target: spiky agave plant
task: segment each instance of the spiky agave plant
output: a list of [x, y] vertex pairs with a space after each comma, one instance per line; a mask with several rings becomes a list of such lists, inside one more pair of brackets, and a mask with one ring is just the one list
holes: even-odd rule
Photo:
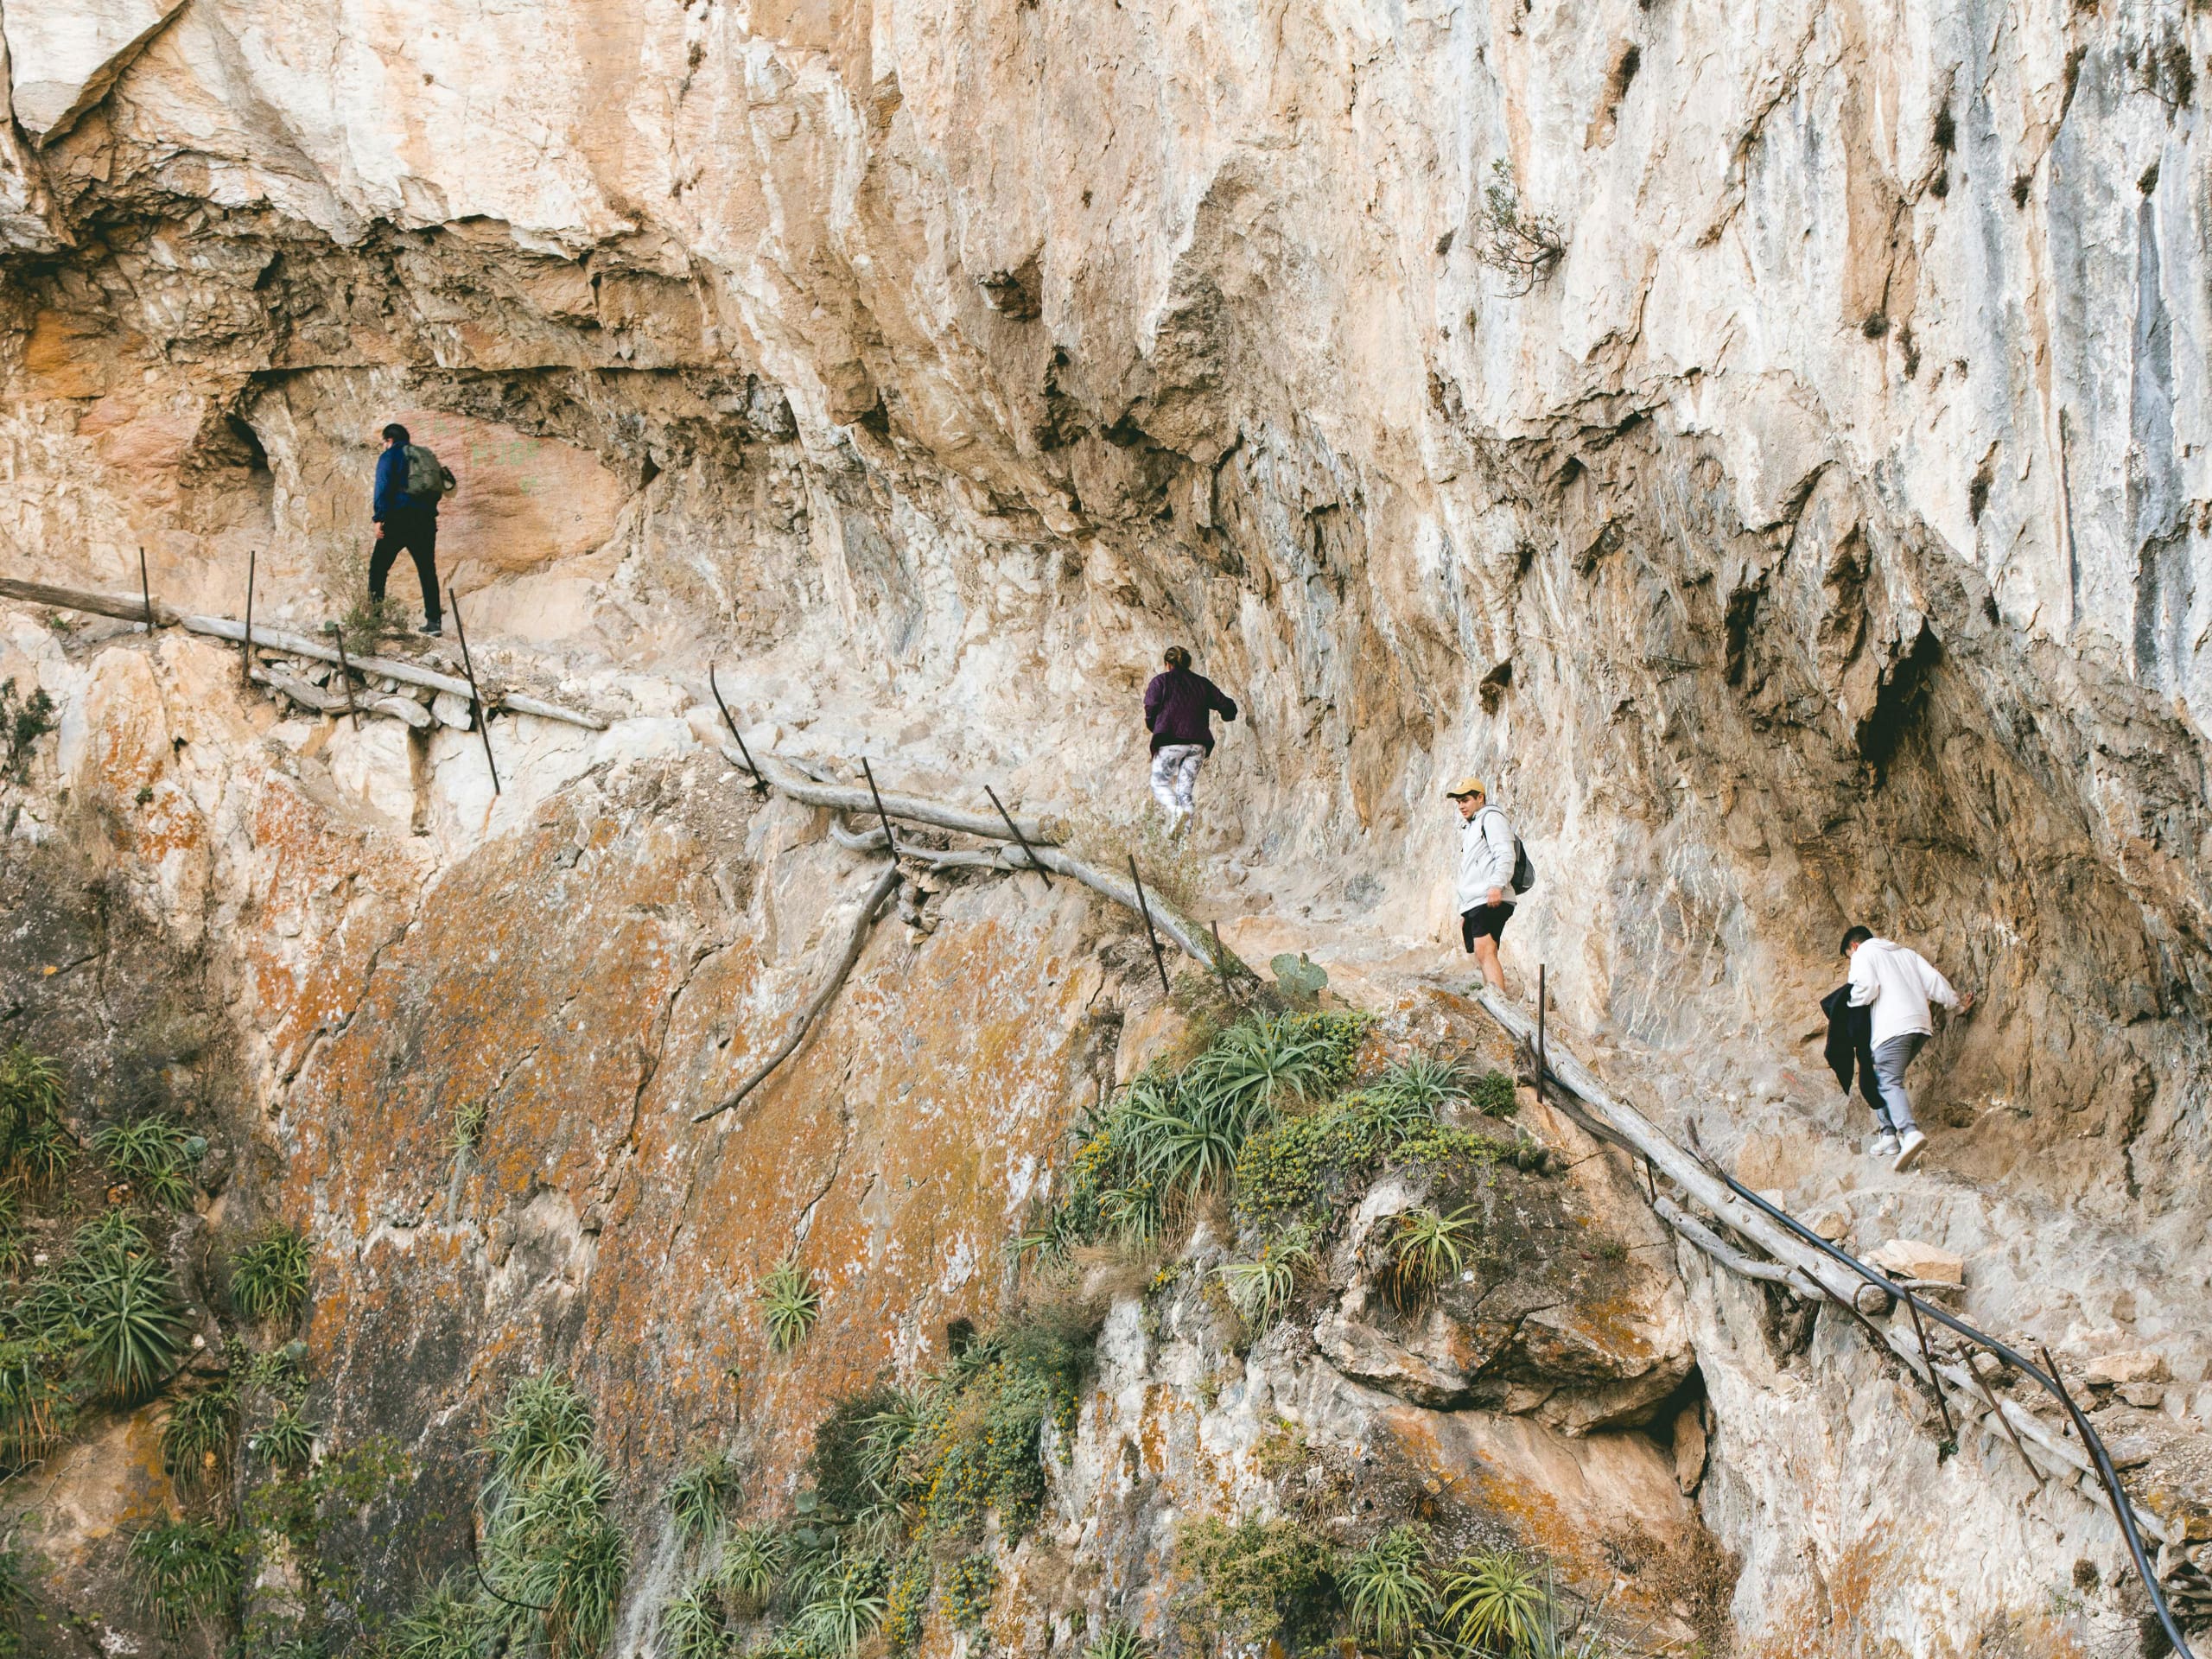
[[1438, 1284], [1463, 1269], [1466, 1250], [1479, 1230], [1481, 1217], [1472, 1207], [1463, 1207], [1446, 1216], [1424, 1205], [1402, 1212], [1392, 1236], [1385, 1289], [1400, 1307], [1411, 1307]]
[[1446, 1576], [1443, 1588], [1446, 1623], [1452, 1634], [1465, 1647], [1511, 1656], [1530, 1655], [1554, 1622], [1551, 1618], [1551, 1590], [1546, 1573], [1534, 1562], [1516, 1552], [1492, 1550], [1462, 1557]]
[[243, 1582], [244, 1537], [239, 1532], [209, 1522], [185, 1522], [159, 1523], [137, 1535], [128, 1553], [147, 1599], [170, 1635], [181, 1633], [191, 1622], [230, 1611], [236, 1601]]
[[165, 1208], [181, 1211], [191, 1205], [195, 1185], [191, 1173], [207, 1153], [207, 1141], [180, 1124], [159, 1116], [149, 1116], [100, 1128], [92, 1138], [92, 1150], [111, 1172], [130, 1181], [141, 1196]]
[[1386, 1068], [1379, 1078], [1364, 1090], [1371, 1114], [1380, 1128], [1398, 1138], [1435, 1119], [1443, 1107], [1452, 1101], [1468, 1099], [1474, 1078], [1459, 1057], [1437, 1057], [1417, 1052]]
[[1427, 1573], [1427, 1540], [1421, 1528], [1410, 1524], [1394, 1527], [1338, 1563], [1335, 1575], [1349, 1602], [1353, 1628], [1387, 1649], [1402, 1649], [1437, 1611], [1438, 1597]]
[[388, 1659], [483, 1659], [500, 1633], [499, 1624], [474, 1580], [457, 1572], [446, 1574], [392, 1628], [384, 1649]]
[[174, 1370], [183, 1347], [186, 1325], [175, 1275], [132, 1225], [105, 1219], [79, 1230], [76, 1248], [60, 1274], [79, 1339], [79, 1364], [104, 1390], [126, 1402], [143, 1398]]
[[1153, 1645], [1141, 1637], [1135, 1626], [1122, 1620], [1110, 1620], [1095, 1630], [1083, 1650], [1082, 1659], [1149, 1659]]
[[16, 1042], [0, 1052], [0, 1160], [9, 1173], [32, 1186], [48, 1186], [66, 1173], [76, 1153], [64, 1119], [65, 1097], [60, 1071], [51, 1060]]
[[285, 1323], [295, 1318], [306, 1305], [311, 1285], [311, 1254], [308, 1242], [298, 1231], [276, 1222], [261, 1229], [232, 1258], [229, 1296], [240, 1316], [257, 1323]]
[[280, 1407], [265, 1424], [252, 1435], [249, 1442], [254, 1452], [273, 1466], [290, 1470], [304, 1468], [310, 1459], [314, 1441], [320, 1429], [305, 1420], [295, 1406]]
[[883, 1621], [887, 1604], [882, 1591], [882, 1565], [874, 1558], [839, 1557], [815, 1575], [809, 1594], [793, 1623], [793, 1633], [809, 1651], [827, 1659], [849, 1659]]
[[717, 1585], [711, 1578], [696, 1578], [663, 1607], [658, 1623], [659, 1645], [664, 1659], [715, 1659], [728, 1642], [722, 1603]]
[[493, 1463], [485, 1490], [487, 1575], [512, 1636], [528, 1637], [531, 1624], [555, 1659], [574, 1659], [598, 1652], [610, 1630], [629, 1564], [626, 1540], [608, 1514], [613, 1491], [612, 1477], [591, 1446], [592, 1426], [588, 1410], [564, 1378], [549, 1371], [516, 1384], [483, 1443]]
[[784, 1574], [791, 1557], [788, 1544], [779, 1529], [762, 1522], [734, 1529], [723, 1548], [721, 1579], [725, 1592], [747, 1610], [755, 1613], [764, 1609]]
[[1265, 1330], [1287, 1309], [1295, 1292], [1298, 1276], [1313, 1262], [1310, 1229], [1300, 1224], [1265, 1244], [1253, 1259], [1227, 1262], [1217, 1270], [1225, 1294], [1247, 1325], [1256, 1330]]
[[736, 1470], [724, 1450], [715, 1449], [677, 1475], [667, 1486], [666, 1497], [677, 1533], [687, 1545], [696, 1546], [711, 1539], [721, 1531], [731, 1510], [742, 1500]]
[[160, 1439], [164, 1467], [174, 1481], [188, 1486], [207, 1486], [219, 1484], [237, 1439], [238, 1392], [233, 1383], [224, 1382], [196, 1389], [169, 1400]]
[[774, 1351], [787, 1352], [804, 1338], [820, 1314], [820, 1297], [805, 1269], [788, 1255], [762, 1279], [759, 1293], [760, 1310]]

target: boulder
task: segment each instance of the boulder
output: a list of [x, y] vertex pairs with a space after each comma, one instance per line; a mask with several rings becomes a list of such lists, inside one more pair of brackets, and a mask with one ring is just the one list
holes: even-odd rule
[[1923, 1241], [1895, 1238], [1885, 1241], [1866, 1255], [1866, 1261], [1891, 1277], [1954, 1285], [1963, 1285], [1963, 1259], [1957, 1255]]
[[2167, 1380], [2169, 1374], [2164, 1356], [2153, 1351], [2126, 1351], [2096, 1357], [2088, 1363], [2083, 1373], [2086, 1381], [2093, 1387], [2102, 1387], [2157, 1382]]

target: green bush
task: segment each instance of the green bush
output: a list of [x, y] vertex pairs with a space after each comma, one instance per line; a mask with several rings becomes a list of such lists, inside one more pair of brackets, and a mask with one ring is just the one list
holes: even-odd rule
[[791, 1636], [805, 1651], [822, 1659], [849, 1659], [882, 1623], [887, 1611], [882, 1563], [870, 1557], [835, 1560], [817, 1576], [793, 1623]]
[[1435, 1615], [1439, 1599], [1427, 1575], [1427, 1541], [1421, 1528], [1402, 1524], [1382, 1534], [1363, 1549], [1343, 1558], [1335, 1570], [1339, 1589], [1348, 1599], [1352, 1629], [1387, 1650], [1403, 1650]]
[[173, 1121], [156, 1115], [105, 1127], [92, 1135], [92, 1149], [111, 1172], [128, 1180], [149, 1202], [177, 1211], [190, 1207], [196, 1186], [192, 1174], [207, 1151], [207, 1140]]
[[32, 1605], [31, 1567], [23, 1554], [12, 1548], [0, 1548], [0, 1656], [12, 1656], [22, 1649], [22, 1618]]
[[0, 770], [20, 782], [24, 779], [36, 740], [54, 730], [55, 703], [43, 688], [34, 688], [28, 696], [18, 698], [14, 677], [0, 682], [0, 735], [4, 737], [6, 753]]
[[448, 1573], [394, 1625], [384, 1649], [388, 1659], [485, 1659], [502, 1635], [499, 1620], [471, 1574]]
[[952, 1565], [944, 1599], [947, 1616], [957, 1628], [971, 1631], [980, 1630], [988, 1617], [995, 1596], [999, 1575], [989, 1554], [976, 1553], [963, 1556]]
[[807, 1273], [793, 1258], [786, 1257], [763, 1279], [758, 1294], [763, 1320], [773, 1351], [786, 1353], [805, 1337], [820, 1314], [820, 1298]]
[[148, 1602], [169, 1635], [179, 1635], [193, 1622], [232, 1613], [243, 1585], [246, 1535], [237, 1528], [188, 1521], [158, 1524], [136, 1535], [128, 1553]]
[[596, 1654], [609, 1633], [628, 1567], [628, 1543], [611, 1516], [613, 1480], [592, 1446], [589, 1410], [564, 1378], [549, 1371], [515, 1384], [482, 1444], [493, 1465], [484, 1489], [486, 1578], [509, 1635], [569, 1659]]
[[887, 1589], [884, 1629], [892, 1652], [901, 1655], [911, 1654], [921, 1641], [934, 1580], [933, 1564], [925, 1552], [918, 1548], [909, 1550], [893, 1569]]
[[257, 1323], [289, 1323], [305, 1307], [311, 1287], [311, 1253], [307, 1241], [300, 1233], [279, 1223], [270, 1223], [235, 1254], [232, 1267], [229, 1299], [241, 1317]]
[[902, 1392], [885, 1385], [840, 1401], [817, 1427], [806, 1470], [820, 1502], [834, 1514], [845, 1519], [861, 1515], [891, 1497], [891, 1486], [883, 1477], [896, 1465], [897, 1453], [890, 1442], [895, 1426], [911, 1422], [912, 1408]]
[[735, 1529], [726, 1542], [722, 1555], [721, 1583], [725, 1592], [743, 1608], [756, 1614], [766, 1608], [790, 1560], [789, 1544], [777, 1529], [765, 1524], [756, 1523]]
[[1285, 1516], [1266, 1521], [1249, 1518], [1232, 1527], [1213, 1518], [1184, 1522], [1178, 1529], [1179, 1553], [1188, 1560], [1202, 1583], [1205, 1602], [1237, 1646], [1263, 1647], [1280, 1634], [1286, 1650], [1299, 1651], [1305, 1634], [1321, 1624], [1333, 1605], [1332, 1554], [1326, 1543], [1295, 1520]]
[[1518, 1105], [1515, 1078], [1504, 1072], [1494, 1070], [1486, 1074], [1475, 1084], [1471, 1096], [1473, 1105], [1484, 1115], [1497, 1119], [1507, 1119], [1516, 1116]]

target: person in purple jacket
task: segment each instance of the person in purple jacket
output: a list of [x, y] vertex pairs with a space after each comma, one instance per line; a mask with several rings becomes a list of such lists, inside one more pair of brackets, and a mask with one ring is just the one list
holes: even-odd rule
[[1195, 783], [1202, 763], [1215, 743], [1209, 715], [1217, 711], [1231, 722], [1238, 717], [1237, 705], [1208, 678], [1192, 671], [1191, 654], [1181, 646], [1171, 646], [1165, 653], [1166, 670], [1151, 679], [1143, 696], [1146, 723], [1152, 734], [1150, 785], [1154, 797], [1166, 813], [1169, 835], [1178, 834], [1192, 815]]

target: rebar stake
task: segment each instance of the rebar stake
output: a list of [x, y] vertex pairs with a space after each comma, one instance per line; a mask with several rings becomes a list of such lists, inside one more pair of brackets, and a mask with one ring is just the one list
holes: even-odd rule
[[739, 729], [718, 688], [714, 664], [710, 663], [709, 671], [710, 690], [753, 778], [751, 786], [756, 794], [764, 795], [767, 792], [767, 785], [753, 759]]
[[1540, 963], [1535, 1050], [1536, 1071], [1535, 1090], [1540, 1104], [1546, 1100], [1545, 1079], [1546, 1065], [1546, 1021], [1548, 1001], [1547, 966]]
[[1128, 864], [1135, 890], [1140, 912], [1143, 919], [1165, 995], [1172, 999], [1172, 987], [1164, 965], [1164, 959], [1149, 912], [1148, 905], [1133, 853], [1128, 858]]
[[1924, 1325], [1920, 1314], [1917, 1298], [1908, 1294], [1904, 1299], [1910, 1313], [1931, 1388], [1945, 1427], [1946, 1437], [1955, 1446], [1957, 1443], [1957, 1432], [1950, 1415], [1941, 1377], [1937, 1371]]
[[157, 625], [150, 593], [144, 549], [141, 546], [138, 550], [138, 560], [141, 572], [142, 598], [145, 611], [145, 629], [149, 635], [156, 631]]
[[359, 729], [358, 714], [351, 681], [352, 671], [344, 643], [342, 626], [333, 628], [333, 638], [338, 652], [347, 715], [353, 729], [357, 733]]
[[892, 825], [874, 778], [869, 762], [864, 755], [862, 762], [864, 774], [887, 838], [887, 847], [895, 862], [899, 855]]
[[257, 550], [250, 550], [248, 582], [246, 592], [244, 627], [241, 641], [241, 670], [243, 681], [251, 688], [252, 682], [251, 654], [252, 645], [251, 626]]
[[1041, 876], [1049, 892], [1051, 883], [1050, 874], [1042, 864], [1016, 822], [1001, 801], [991, 786], [985, 784], [985, 791], [1014, 838], [1028, 858], [1031, 867]]
[[449, 583], [448, 590], [448, 604], [455, 623], [457, 640], [463, 652], [464, 668], [470, 687], [473, 715], [481, 739], [495, 795], [502, 793], [501, 786], [488, 736], [488, 721], [467, 642], [465, 630], [455, 593]]

